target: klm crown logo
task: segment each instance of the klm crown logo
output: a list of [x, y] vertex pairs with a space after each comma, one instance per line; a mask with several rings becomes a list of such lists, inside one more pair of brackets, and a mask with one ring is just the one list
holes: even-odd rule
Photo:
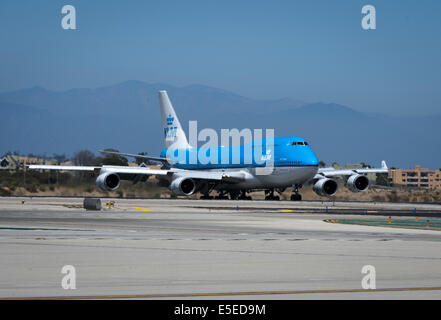
[[173, 118], [170, 113], [169, 115], [166, 119], [167, 123], [167, 125], [172, 125], [174, 120], [174, 116]]

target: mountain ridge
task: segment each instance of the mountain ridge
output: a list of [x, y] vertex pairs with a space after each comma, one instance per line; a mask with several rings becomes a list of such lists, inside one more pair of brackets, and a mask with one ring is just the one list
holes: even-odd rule
[[276, 136], [302, 136], [310, 141], [319, 158], [327, 162], [335, 161], [344, 163], [365, 162], [374, 164], [386, 158], [392, 165], [408, 167], [418, 164], [438, 168], [441, 157], [441, 146], [439, 141], [441, 116], [419, 117], [405, 117], [361, 112], [347, 106], [330, 102], [320, 102], [308, 103], [288, 98], [265, 100], [252, 99], [225, 90], [197, 84], [181, 87], [159, 83], [150, 84], [137, 80], [130, 80], [113, 85], [95, 88], [75, 88], [63, 91], [51, 91], [39, 86], [0, 94], [0, 111], [3, 115], [1, 123], [4, 138], [8, 132], [8, 139], [2, 138], [0, 145], [0, 153], [18, 150], [25, 153], [64, 153], [71, 154], [81, 149], [97, 150], [108, 147], [113, 147], [126, 152], [146, 151], [150, 154], [158, 154], [163, 145], [159, 106], [157, 100], [157, 90], [166, 89], [186, 132], [189, 120], [198, 120], [198, 129], [211, 128], [218, 130], [224, 128], [274, 128]]

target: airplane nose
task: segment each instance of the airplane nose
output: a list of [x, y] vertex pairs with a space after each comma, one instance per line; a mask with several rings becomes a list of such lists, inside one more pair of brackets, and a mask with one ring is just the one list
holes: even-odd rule
[[305, 153], [307, 153], [305, 157], [305, 164], [313, 166], [317, 166], [319, 165], [319, 161], [317, 157], [310, 147], [309, 150]]

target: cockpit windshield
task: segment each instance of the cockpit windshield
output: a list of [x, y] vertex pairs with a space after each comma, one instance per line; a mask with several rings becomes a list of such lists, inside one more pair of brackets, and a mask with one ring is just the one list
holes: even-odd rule
[[298, 146], [296, 145], [302, 146], [306, 146], [309, 144], [305, 141], [296, 141], [292, 143], [292, 146]]

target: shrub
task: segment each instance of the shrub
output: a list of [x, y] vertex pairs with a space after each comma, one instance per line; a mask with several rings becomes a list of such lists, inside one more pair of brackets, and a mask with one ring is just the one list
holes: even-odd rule
[[25, 188], [28, 192], [35, 193], [37, 192], [37, 187], [34, 185], [27, 185]]
[[11, 191], [8, 190], [4, 188], [0, 188], [0, 196], [10, 196], [12, 194]]

